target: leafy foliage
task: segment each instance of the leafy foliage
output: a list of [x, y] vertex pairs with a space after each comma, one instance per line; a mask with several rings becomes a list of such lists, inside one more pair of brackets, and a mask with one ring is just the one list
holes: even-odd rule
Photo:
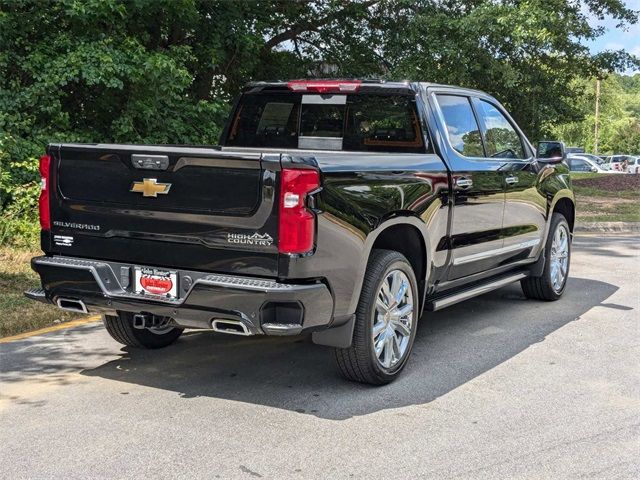
[[597, 37], [603, 32], [589, 25], [587, 14], [614, 17], [622, 25], [636, 23], [638, 13], [627, 8], [622, 0], [360, 0], [272, 1], [179, 0], [0, 0], [0, 241], [33, 237], [37, 186], [36, 161], [48, 141], [216, 144], [232, 98], [246, 81], [313, 76], [409, 78], [481, 88], [497, 96], [517, 113], [517, 120], [533, 140], [551, 131], [554, 125], [582, 119], [585, 113], [574, 101], [585, 87], [575, 79], [640, 65], [637, 60], [622, 51], [591, 55], [580, 41]]
[[[606, 154], [640, 154], [640, 73], [633, 76], [610, 75], [601, 82], [599, 133], [598, 152]], [[582, 80], [575, 81], [576, 90], [583, 92], [575, 96], [575, 106], [582, 114], [580, 120], [551, 126], [552, 136], [564, 140], [568, 145], [584, 147], [588, 151], [593, 152], [595, 147], [595, 88], [596, 79]]]

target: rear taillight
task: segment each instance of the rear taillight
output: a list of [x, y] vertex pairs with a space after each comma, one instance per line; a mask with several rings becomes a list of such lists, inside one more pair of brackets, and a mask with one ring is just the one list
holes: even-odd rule
[[47, 155], [43, 155], [40, 159], [39, 168], [41, 179], [41, 190], [39, 200], [39, 211], [40, 225], [42, 230], [51, 230], [50, 209], [49, 201], [50, 177], [49, 173], [50, 171], [51, 156]]
[[295, 254], [307, 253], [313, 250], [315, 231], [315, 216], [306, 206], [307, 195], [319, 187], [319, 173], [314, 170], [292, 169], [282, 169], [281, 174], [281, 184], [279, 214], [279, 238], [278, 247], [280, 253]]

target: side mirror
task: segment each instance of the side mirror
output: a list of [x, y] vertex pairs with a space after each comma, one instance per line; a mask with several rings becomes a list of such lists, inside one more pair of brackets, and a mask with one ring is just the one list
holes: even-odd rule
[[595, 172], [594, 173], [598, 171], [599, 170], [595, 167], [591, 167], [591, 172]]
[[567, 160], [564, 143], [557, 141], [542, 141], [537, 144], [536, 157], [539, 160], [550, 163], [559, 163]]

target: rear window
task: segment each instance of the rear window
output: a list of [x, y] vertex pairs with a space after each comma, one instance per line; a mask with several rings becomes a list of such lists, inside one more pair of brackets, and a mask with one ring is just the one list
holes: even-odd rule
[[401, 152], [419, 153], [425, 151], [423, 139], [413, 97], [397, 95], [373, 95], [369, 94], [347, 95], [318, 95], [291, 93], [275, 93], [271, 94], [244, 94], [231, 123], [226, 145], [242, 147], [308, 149], [358, 151]]
[[484, 157], [485, 155], [480, 130], [471, 106], [470, 99], [465, 96], [449, 95], [437, 94], [438, 103], [444, 117], [448, 135], [451, 145], [457, 152], [467, 157]]

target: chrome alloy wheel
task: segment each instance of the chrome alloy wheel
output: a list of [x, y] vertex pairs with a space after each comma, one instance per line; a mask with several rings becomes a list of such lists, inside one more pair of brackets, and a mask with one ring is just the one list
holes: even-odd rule
[[380, 365], [386, 369], [392, 368], [403, 358], [409, 347], [412, 329], [414, 308], [413, 295], [410, 282], [406, 274], [398, 269], [390, 271], [383, 281], [377, 293], [372, 332], [373, 345], [376, 357]]
[[564, 286], [568, 272], [569, 256], [569, 233], [566, 225], [559, 224], [554, 233], [550, 255], [550, 278], [553, 290], [557, 293], [561, 292]]

